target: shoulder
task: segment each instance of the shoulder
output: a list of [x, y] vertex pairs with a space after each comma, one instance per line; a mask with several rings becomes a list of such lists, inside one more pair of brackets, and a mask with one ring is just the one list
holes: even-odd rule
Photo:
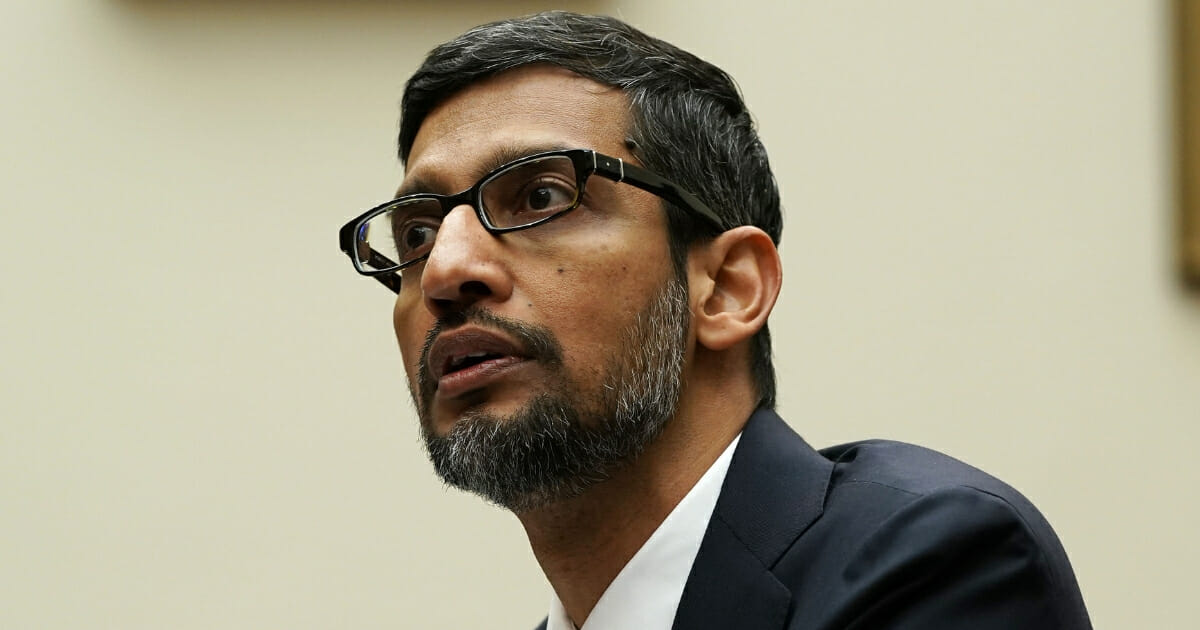
[[[786, 583], [822, 584], [801, 593], [803, 615], [838, 610], [839, 614], [868, 615], [878, 627], [888, 627], [894, 616], [933, 622], [948, 612], [920, 594], [934, 594], [939, 602], [993, 601], [998, 607], [990, 613], [984, 603], [972, 604], [971, 615], [979, 627], [1007, 627], [1012, 623], [1043, 618], [1062, 628], [1087, 627], [1087, 617], [1073, 572], [1060, 542], [1040, 512], [1019, 492], [994, 477], [947, 455], [920, 446], [872, 439], [820, 450], [834, 466], [821, 517], [802, 535], [776, 567], [777, 575]], [[890, 606], [861, 610], [827, 606], [831, 602], [867, 601], [890, 596]], [[983, 620], [991, 613], [996, 626]]]
[[884, 489], [881, 494], [902, 502], [918, 497], [967, 494], [978, 493], [989, 495], [1010, 505], [1015, 512], [1028, 515], [1036, 514], [1036, 509], [1021, 493], [993, 476], [950, 456], [931, 449], [911, 444], [886, 440], [867, 440], [820, 449], [820, 454], [834, 465], [829, 494], [852, 491], [855, 486], [868, 485]]
[[1034, 540], [1056, 548], [1058, 541], [1049, 525], [1034, 505], [1018, 491], [995, 477], [950, 456], [921, 446], [886, 440], [867, 440], [821, 449], [821, 455], [831, 461], [834, 467], [826, 500], [826, 515], [835, 517], [844, 512], [877, 511], [880, 518], [891, 518], [897, 511], [936, 511], [941, 517], [955, 521], [973, 522], [978, 520], [1009, 521], [1025, 530]]
[[848, 443], [821, 449], [819, 454], [835, 464], [847, 481], [889, 482], [901, 489], [915, 493], [924, 493], [946, 485], [980, 485], [1007, 492], [1016, 492], [992, 476], [959, 460], [929, 448], [896, 441], [874, 439]]

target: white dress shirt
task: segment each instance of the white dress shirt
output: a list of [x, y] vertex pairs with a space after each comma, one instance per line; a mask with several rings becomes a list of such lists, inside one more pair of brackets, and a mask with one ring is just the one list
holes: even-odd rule
[[[602, 595], [580, 630], [669, 630], [673, 622], [685, 585], [719, 496], [733, 453], [740, 438], [740, 433], [729, 445], [622, 569]], [[546, 630], [576, 630], [558, 597], [553, 594]]]

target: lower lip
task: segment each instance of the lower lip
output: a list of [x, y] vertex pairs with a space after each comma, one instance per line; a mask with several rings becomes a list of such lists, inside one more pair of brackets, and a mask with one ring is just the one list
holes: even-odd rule
[[528, 361], [523, 357], [507, 356], [482, 362], [460, 370], [443, 375], [438, 381], [437, 393], [440, 397], [453, 398], [464, 395], [489, 385], [509, 370]]

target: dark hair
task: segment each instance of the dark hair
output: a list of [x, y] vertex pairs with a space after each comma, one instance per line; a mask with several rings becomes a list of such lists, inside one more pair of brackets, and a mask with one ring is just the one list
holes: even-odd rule
[[[399, 158], [406, 163], [417, 133], [426, 116], [440, 103], [468, 85], [510, 69], [537, 64], [555, 65], [601, 83], [622, 89], [631, 101], [632, 123], [628, 138], [631, 150], [646, 167], [682, 185], [712, 208], [729, 226], [750, 225], [763, 229], [777, 245], [783, 228], [778, 190], [766, 153], [735, 83], [724, 71], [675, 46], [641, 32], [614, 18], [555, 11], [481, 25], [432, 50], [407, 84], [402, 101], [399, 140]], [[775, 407], [775, 380], [768, 329], [765, 325], [751, 341], [750, 367], [762, 407]], [[708, 228], [667, 203], [671, 253], [677, 272], [684, 269], [689, 244], [714, 236]]]

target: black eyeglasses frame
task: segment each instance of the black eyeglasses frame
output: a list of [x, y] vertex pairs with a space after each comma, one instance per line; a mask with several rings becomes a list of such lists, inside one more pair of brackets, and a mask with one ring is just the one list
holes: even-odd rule
[[[394, 262], [371, 249], [370, 258], [378, 268], [367, 268], [356, 253], [355, 236], [364, 224], [398, 204], [421, 199], [437, 200], [446, 214], [460, 205], [471, 205], [482, 226], [491, 234], [496, 235], [532, 228], [558, 218], [576, 209], [582, 201], [587, 180], [591, 175], [596, 174], [618, 183], [626, 183], [655, 195], [705, 220], [719, 233], [727, 229], [723, 220], [693, 194], [667, 179], [649, 170], [589, 149], [567, 149], [532, 154], [497, 167], [482, 177], [471, 187], [456, 194], [416, 193], [399, 197], [374, 207], [346, 223], [339, 231], [339, 242], [342, 252], [346, 254], [359, 274], [372, 277], [394, 292], [399, 294], [401, 278], [396, 272], [425, 260], [428, 254], [403, 263]], [[491, 222], [483, 208], [481, 193], [482, 188], [499, 174], [528, 162], [559, 156], [570, 158], [575, 168], [577, 196], [567, 208], [529, 223], [510, 227], [498, 227]]]

